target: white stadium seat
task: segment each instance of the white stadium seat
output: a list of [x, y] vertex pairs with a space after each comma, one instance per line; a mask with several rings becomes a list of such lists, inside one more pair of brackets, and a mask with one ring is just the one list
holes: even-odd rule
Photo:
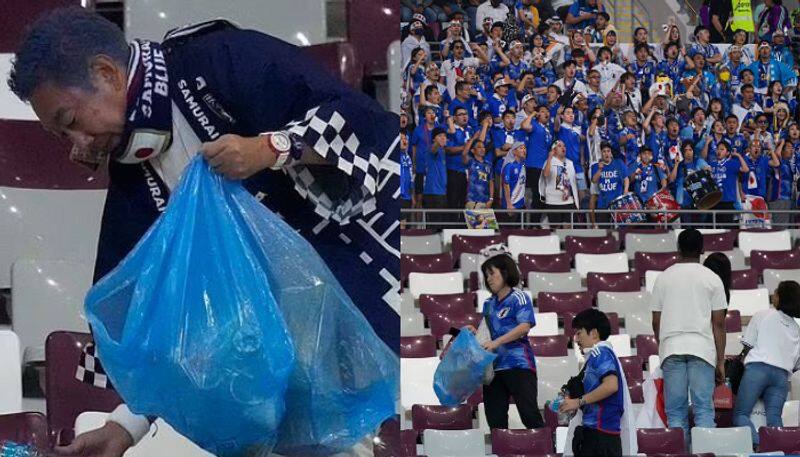
[[625, 250], [629, 259], [633, 259], [636, 252], [673, 252], [677, 250], [677, 239], [675, 233], [671, 232], [654, 234], [648, 233], [627, 233], [625, 236]]
[[582, 237], [605, 237], [608, 235], [608, 231], [605, 229], [556, 229], [555, 233], [559, 238], [562, 243], [564, 243], [567, 236]]
[[23, 259], [15, 261], [12, 267], [12, 301], [13, 329], [20, 339], [23, 350], [23, 363], [44, 361], [44, 346], [46, 338], [51, 332], [59, 330], [89, 332], [84, 316], [84, 298], [92, 284], [93, 266], [73, 261], [52, 261]]
[[763, 269], [763, 282], [770, 294], [773, 294], [780, 282], [789, 280], [793, 280], [800, 283], [800, 269]]
[[750, 250], [757, 250], [773, 251], [782, 250], [787, 250], [791, 249], [791, 234], [787, 229], [782, 231], [766, 232], [752, 232], [740, 231], [738, 235], [738, 246], [743, 252], [745, 257], [750, 257]]
[[[724, 254], [730, 259], [731, 265], [732, 270], [742, 270], [747, 268], [745, 261], [745, 255], [741, 249], [735, 248], [730, 251], [720, 251]], [[700, 259], [701, 263], [705, 261], [705, 259], [713, 252], [707, 252], [702, 254]]]
[[472, 272], [478, 272], [480, 268], [480, 260], [481, 256], [478, 254], [465, 253], [461, 253], [459, 261], [459, 270], [467, 280]]
[[[508, 429], [525, 429], [526, 427], [522, 421], [517, 408], [515, 404], [509, 404], [508, 417]], [[491, 434], [491, 429], [489, 428], [486, 416], [484, 403], [480, 403], [478, 406], [478, 411], [477, 415], [479, 427], [485, 435]], [[538, 402], [542, 404], [539, 405], [543, 407], [544, 402]]]
[[559, 334], [558, 321], [558, 315], [554, 312], [548, 312], [546, 313], [536, 313], [535, 315], [536, 325], [529, 330], [528, 336], [554, 336]]
[[575, 257], [575, 265], [576, 271], [580, 274], [581, 278], [585, 278], [589, 272], [608, 273], [620, 273], [629, 271], [628, 263], [628, 259], [625, 253], [597, 254], [588, 254], [578, 253]]
[[783, 427], [795, 427], [800, 426], [800, 401], [794, 400], [789, 400], [784, 403], [782, 414]]
[[790, 378], [790, 400], [796, 400], [800, 401], [800, 370], [792, 374]]
[[404, 410], [410, 410], [414, 404], [438, 405], [440, 403], [433, 389], [433, 377], [440, 361], [438, 357], [431, 357], [427, 358], [401, 358], [401, 403]]
[[639, 290], [634, 292], [616, 292], [600, 291], [597, 295], [597, 303], [599, 311], [608, 312], [617, 312], [620, 316], [635, 312], [641, 312], [645, 311], [650, 312], [650, 303], [651, 297], [649, 292]]
[[651, 374], [655, 372], [657, 368], [660, 368], [660, 357], [657, 355], [650, 355], [648, 358], [648, 370]]
[[730, 295], [729, 309], [740, 311], [741, 316], [751, 316], [758, 311], [768, 309], [770, 305], [769, 298], [769, 294], [766, 288], [755, 289], [731, 290]]
[[414, 299], [418, 300], [420, 295], [425, 294], [442, 294], [459, 293], [464, 292], [464, 278], [459, 272], [437, 273], [425, 273], [413, 272], [409, 274], [409, 289]]
[[562, 426], [556, 427], [556, 452], [559, 454], [563, 454], [565, 449], [568, 431], [568, 427]]
[[744, 347], [741, 342], [742, 332], [732, 332], [730, 333], [726, 333], [726, 338], [725, 355], [739, 355]]
[[653, 270], [649, 270], [645, 272], [645, 288], [647, 293], [651, 294], [657, 278], [662, 272]]
[[631, 336], [627, 334], [617, 334], [615, 335], [610, 335], [607, 340], [612, 346], [615, 352], [618, 357], [627, 357], [632, 356], [631, 340]]
[[432, 235], [414, 236], [401, 236], [401, 252], [404, 254], [418, 255], [427, 254], [438, 254], [443, 252], [442, 240], [440, 234], [430, 234]]
[[424, 317], [419, 311], [413, 312], [401, 315], [401, 336], [414, 336], [430, 334], [429, 329], [424, 328]]
[[455, 235], [480, 236], [491, 236], [496, 234], [496, 231], [492, 229], [443, 229], [441, 235], [443, 243], [445, 247], [449, 246], [452, 242], [452, 237]]
[[508, 238], [508, 248], [515, 260], [522, 254], [557, 254], [561, 252], [559, 239], [557, 235], [537, 236], [524, 236], [510, 235]]
[[13, 331], [7, 330], [0, 330], [0, 414], [4, 414], [17, 413], [22, 411], [22, 381], [21, 368], [22, 364], [20, 354], [20, 342], [18, 337]]
[[581, 284], [581, 278], [579, 274], [574, 272], [553, 273], [543, 272], [530, 272], [528, 275], [528, 286], [531, 293], [535, 298], [540, 292], [575, 292], [584, 290]]
[[627, 334], [633, 339], [638, 335], [642, 334], [645, 335], [652, 335], [654, 334], [652, 326], [652, 311], [648, 309], [640, 311], [631, 312], [624, 314], [625, 322], [625, 329]]
[[753, 450], [751, 431], [749, 427], [709, 428], [694, 427], [691, 431], [691, 450], [693, 454], [702, 453], [712, 453], [719, 455], [744, 454], [748, 455], [752, 454]]
[[483, 457], [486, 455], [483, 431], [478, 429], [460, 430], [442, 430], [426, 429], [423, 433], [423, 444], [424, 454], [430, 457]]
[[570, 377], [575, 376], [578, 372], [578, 366], [577, 359], [573, 356], [566, 356], [562, 357], [536, 357], [535, 360], [537, 370], [538, 386], [538, 402], [543, 405], [545, 401], [555, 399], [559, 393], [562, 387]]

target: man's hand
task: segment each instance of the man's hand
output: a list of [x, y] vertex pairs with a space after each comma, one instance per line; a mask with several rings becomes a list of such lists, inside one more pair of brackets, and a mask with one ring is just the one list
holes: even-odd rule
[[559, 413], [566, 413], [570, 412], [575, 411], [579, 408], [579, 401], [580, 400], [576, 399], [567, 398], [563, 400], [559, 406]]
[[275, 164], [278, 155], [269, 147], [267, 138], [255, 137], [247, 138], [227, 133], [216, 140], [202, 145], [201, 152], [215, 171], [229, 179], [245, 179]]
[[500, 346], [493, 340], [489, 341], [487, 341], [481, 344], [481, 345], [485, 350], [491, 352], [493, 352]]
[[121, 457], [127, 449], [133, 446], [133, 440], [129, 433], [121, 426], [114, 422], [109, 421], [101, 428], [77, 436], [69, 446], [57, 446], [54, 450], [56, 455], [60, 456], [89, 457]]
[[477, 332], [477, 329], [472, 325], [466, 325], [465, 327], [471, 332], [474, 334], [478, 333]]
[[717, 385], [722, 385], [725, 381], [725, 371], [724, 360], [722, 361], [718, 361], [715, 370], [715, 381]]

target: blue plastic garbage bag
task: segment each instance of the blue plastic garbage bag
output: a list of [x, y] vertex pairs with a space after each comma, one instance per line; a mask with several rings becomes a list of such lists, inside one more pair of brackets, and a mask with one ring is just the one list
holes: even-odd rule
[[447, 406], [454, 406], [462, 403], [482, 385], [482, 380], [486, 367], [496, 359], [497, 355], [483, 349], [476, 338], [470, 330], [463, 327], [438, 366], [434, 376], [434, 390], [441, 404]]
[[[228, 181], [212, 172], [203, 159], [197, 156], [187, 168], [165, 212], [123, 262], [92, 289], [87, 297], [87, 314], [95, 334], [101, 359], [112, 381], [135, 413], [160, 416], [203, 448], [220, 455], [265, 455], [272, 450], [287, 455], [325, 455], [350, 448], [394, 413], [394, 402], [398, 395], [399, 359], [376, 335], [311, 245], [291, 228], [252, 197], [237, 181]], [[244, 345], [250, 358], [238, 355]], [[161, 376], [176, 371], [179, 379]], [[132, 353], [141, 360], [138, 364], [131, 360]], [[272, 409], [264, 408], [267, 398]]]

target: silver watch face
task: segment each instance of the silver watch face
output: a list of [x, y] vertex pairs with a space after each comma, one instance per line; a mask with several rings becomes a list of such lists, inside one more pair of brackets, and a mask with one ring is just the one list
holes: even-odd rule
[[291, 143], [290, 139], [287, 134], [281, 133], [274, 133], [270, 135], [270, 140], [272, 145], [274, 149], [280, 152], [288, 152], [291, 147]]

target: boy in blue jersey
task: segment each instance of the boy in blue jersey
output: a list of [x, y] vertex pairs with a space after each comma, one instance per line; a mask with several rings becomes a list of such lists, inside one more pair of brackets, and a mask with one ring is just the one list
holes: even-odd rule
[[575, 109], [571, 106], [559, 108], [554, 126], [558, 139], [564, 143], [566, 150], [566, 157], [572, 161], [575, 169], [576, 180], [581, 200], [586, 196], [588, 188], [584, 171], [583, 165], [586, 161], [583, 152], [582, 142], [585, 142], [585, 136], [582, 134], [580, 126], [574, 124], [575, 114]]
[[[547, 106], [540, 105], [521, 123], [521, 130], [528, 132], [526, 144], [526, 157], [525, 162], [526, 182], [532, 193], [531, 209], [541, 209], [542, 205], [538, 183], [549, 154], [549, 148], [555, 138], [550, 123], [550, 112]], [[537, 212], [532, 215], [531, 222], [535, 223], [539, 222], [541, 215]]]
[[641, 131], [638, 121], [636, 112], [632, 110], [627, 110], [623, 112], [623, 123], [625, 127], [619, 132], [619, 143], [625, 161], [629, 166], [636, 162], [642, 144]]
[[[596, 209], [608, 209], [609, 205], [615, 198], [619, 197], [628, 186], [629, 182], [627, 175], [627, 168], [621, 159], [615, 159], [613, 156], [613, 150], [608, 142], [601, 143], [601, 161], [591, 166], [592, 183], [597, 185], [598, 193]], [[599, 213], [595, 215], [595, 220], [602, 228], [602, 224], [609, 224], [612, 216], [608, 213]]]
[[[794, 177], [791, 164], [793, 152], [793, 148], [784, 143], [780, 156], [780, 162], [779, 166], [773, 169], [769, 176], [767, 193], [768, 197], [768, 206], [770, 210], [790, 210], [792, 206], [793, 178]], [[777, 226], [784, 226], [790, 222], [792, 214], [786, 213], [773, 213], [771, 214], [773, 223]]]
[[[413, 163], [409, 151], [409, 139], [406, 131], [401, 131], [400, 138], [400, 203], [401, 209], [408, 209], [413, 207], [414, 198], [413, 179]], [[404, 213], [400, 213], [400, 220], [403, 226], [407, 219], [407, 217]]]
[[611, 332], [610, 320], [604, 313], [596, 309], [590, 308], [577, 314], [572, 321], [575, 340], [586, 356], [585, 368], [583, 372], [583, 394], [575, 398], [567, 398], [561, 404], [559, 410], [563, 413], [575, 411], [580, 408], [583, 414], [583, 422], [581, 427], [575, 430], [571, 445], [575, 456], [622, 456], [621, 424], [625, 406], [625, 392], [624, 375], [616, 355], [611, 345], [606, 341]]
[[526, 155], [526, 148], [524, 143], [520, 142], [515, 142], [512, 146], [511, 152], [514, 156], [515, 160], [505, 165], [502, 172], [503, 184], [503, 190], [502, 209], [525, 209], [525, 203], [526, 172], [525, 171], [524, 162]]
[[414, 130], [410, 142], [412, 161], [414, 162], [415, 180], [415, 186], [414, 190], [416, 197], [414, 201], [417, 207], [421, 207], [424, 187], [424, 179], [427, 171], [428, 155], [432, 141], [432, 132], [437, 125], [435, 110], [430, 107], [421, 108], [425, 122], [419, 124]]
[[447, 180], [447, 200], [449, 208], [463, 208], [466, 202], [466, 167], [462, 157], [465, 145], [469, 138], [475, 134], [473, 130], [468, 124], [468, 115], [465, 108], [458, 108], [453, 116], [448, 116], [447, 123], [448, 128], [447, 131], [448, 140], [445, 148], [446, 158]]
[[[447, 135], [445, 130], [440, 127], [435, 127], [432, 132], [432, 140], [430, 148], [425, 152], [427, 156], [427, 172], [424, 178], [423, 195], [423, 204], [425, 208], [432, 209], [440, 209], [447, 208], [447, 199], [446, 195], [447, 185], [447, 179], [445, 159], [445, 147], [447, 143]], [[433, 222], [440, 222], [448, 219], [441, 214], [432, 213], [429, 219]]]
[[742, 191], [744, 195], [760, 196], [767, 201], [767, 177], [773, 168], [780, 166], [780, 160], [774, 149], [768, 152], [770, 154], [763, 154], [762, 149], [758, 141], [754, 141], [749, 145], [747, 154], [744, 157], [744, 161], [749, 168], [749, 172], [742, 175], [741, 184]]
[[[633, 186], [633, 192], [636, 193], [644, 204], [656, 193], [667, 186], [667, 173], [666, 166], [661, 162], [653, 164], [652, 159], [653, 155], [652, 150], [648, 147], [644, 147], [639, 155], [639, 161], [633, 163], [629, 168], [629, 180]], [[625, 186], [624, 192], [628, 193], [628, 186]]]
[[485, 208], [491, 208], [493, 203], [494, 191], [494, 176], [492, 164], [486, 160], [486, 149], [485, 144], [486, 131], [491, 123], [490, 118], [486, 118], [482, 124], [482, 129], [481, 133], [470, 138], [463, 150], [462, 160], [466, 165], [466, 186], [467, 198], [466, 209]]
[[[714, 178], [722, 194], [721, 200], [713, 209], [733, 210], [739, 198], [739, 191], [738, 187], [739, 179], [739, 173], [743, 173], [748, 174], [750, 170], [742, 156], [737, 153], [731, 153], [729, 144], [723, 140], [716, 145], [717, 162], [712, 165]], [[732, 225], [734, 221], [734, 213], [729, 213], [725, 214], [718, 214], [716, 218], [717, 222], [724, 224]]]

